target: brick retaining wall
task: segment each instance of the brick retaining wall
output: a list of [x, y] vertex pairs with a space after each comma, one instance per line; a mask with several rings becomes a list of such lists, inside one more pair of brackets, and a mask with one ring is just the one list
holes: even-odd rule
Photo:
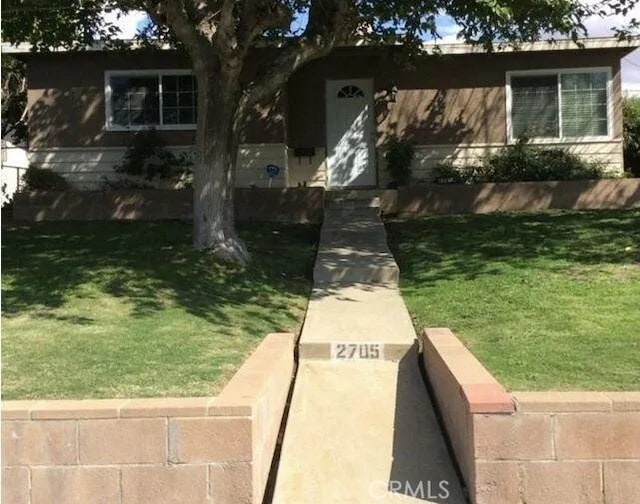
[[424, 354], [425, 368], [465, 483], [474, 504], [552, 504], [628, 504], [640, 501], [640, 392], [516, 392], [509, 394], [448, 329], [426, 329], [424, 335]]
[[294, 334], [272, 334], [267, 336], [217, 397], [39, 401], [5, 401], [2, 406], [2, 504], [64, 504], [79, 503], [158, 504], [169, 503], [208, 504], [261, 503], [268, 477], [293, 372]]
[[[15, 220], [22, 221], [99, 220], [141, 220], [192, 219], [193, 197], [191, 190], [164, 190], [160, 189], [124, 190], [108, 191], [34, 191], [15, 194], [13, 216]], [[237, 188], [235, 192], [235, 206], [237, 220], [276, 221], [296, 223], [320, 222], [323, 214], [324, 196], [324, 188]]]

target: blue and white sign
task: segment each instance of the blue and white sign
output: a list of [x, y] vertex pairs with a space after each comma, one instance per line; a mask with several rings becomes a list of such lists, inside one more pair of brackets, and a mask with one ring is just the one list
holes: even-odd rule
[[266, 167], [266, 172], [269, 178], [273, 179], [273, 178], [277, 177], [280, 171], [280, 167], [278, 165], [272, 164], [267, 164]]

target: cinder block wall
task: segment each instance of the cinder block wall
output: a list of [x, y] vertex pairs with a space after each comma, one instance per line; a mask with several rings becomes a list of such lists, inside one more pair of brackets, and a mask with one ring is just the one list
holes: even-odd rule
[[157, 504], [168, 503], [210, 504], [261, 503], [263, 497], [292, 376], [294, 336], [290, 334], [271, 334], [266, 338], [217, 397], [205, 398], [114, 399], [77, 401], [9, 401], [2, 404], [2, 504], [79, 503]]
[[551, 504], [627, 504], [640, 501], [640, 392], [515, 392], [509, 395], [503, 388], [448, 329], [426, 329], [424, 336], [424, 355], [425, 367], [439, 406], [452, 447], [474, 504]]

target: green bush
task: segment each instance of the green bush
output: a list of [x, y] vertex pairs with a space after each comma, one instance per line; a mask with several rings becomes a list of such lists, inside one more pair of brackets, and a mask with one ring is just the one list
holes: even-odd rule
[[515, 145], [504, 148], [488, 158], [485, 164], [487, 181], [495, 182], [528, 181], [571, 180], [602, 178], [602, 170], [597, 164], [585, 161], [578, 156], [560, 148], [546, 148], [528, 144], [526, 140], [519, 140]]
[[603, 174], [601, 166], [597, 163], [586, 161], [578, 156], [560, 148], [548, 148], [532, 145], [525, 139], [521, 139], [515, 145], [504, 147], [494, 154], [487, 157], [482, 164], [469, 167], [457, 167], [450, 163], [441, 163], [435, 167], [434, 172], [436, 183], [468, 183], [539, 181], [544, 181], [596, 179], [602, 178]]
[[23, 180], [25, 185], [25, 189], [30, 190], [54, 190], [61, 191], [68, 190], [70, 187], [65, 178], [49, 169], [40, 168], [33, 165], [30, 165], [23, 176]]
[[450, 162], [441, 162], [434, 166], [433, 171], [434, 181], [439, 184], [465, 184], [472, 183], [474, 176], [474, 171], [473, 167], [464, 167], [464, 168], [457, 166]]
[[189, 172], [192, 164], [186, 153], [175, 155], [167, 149], [167, 145], [154, 128], [137, 132], [133, 136], [121, 163], [113, 167], [116, 172], [131, 176], [140, 177], [150, 181], [156, 178], [165, 179], [174, 178], [181, 178], [183, 174]]
[[411, 142], [403, 140], [399, 140], [395, 137], [391, 137], [387, 145], [387, 151], [385, 155], [386, 163], [386, 168], [392, 178], [395, 185], [407, 185], [411, 178], [411, 166], [414, 156], [414, 148]]
[[624, 99], [623, 104], [623, 128], [624, 150], [624, 161], [625, 169], [632, 175], [636, 177], [640, 177], [640, 98], [636, 97], [629, 97]]

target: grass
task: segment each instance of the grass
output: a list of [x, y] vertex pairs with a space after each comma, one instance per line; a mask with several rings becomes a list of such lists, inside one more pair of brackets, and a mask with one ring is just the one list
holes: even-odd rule
[[417, 328], [445, 326], [451, 328], [490, 371], [510, 390], [640, 390], [640, 211], [604, 211], [602, 212], [460, 216], [440, 216], [388, 224], [390, 241], [401, 270], [401, 289]]
[[2, 343], [3, 365], [3, 399], [177, 396], [215, 395], [268, 331], [299, 331], [309, 293], [318, 229], [312, 226], [245, 225], [239, 229], [255, 260], [244, 270], [218, 262], [210, 255], [192, 250], [190, 225], [186, 223], [49, 223], [25, 226], [15, 225], [3, 229], [3, 332]]

